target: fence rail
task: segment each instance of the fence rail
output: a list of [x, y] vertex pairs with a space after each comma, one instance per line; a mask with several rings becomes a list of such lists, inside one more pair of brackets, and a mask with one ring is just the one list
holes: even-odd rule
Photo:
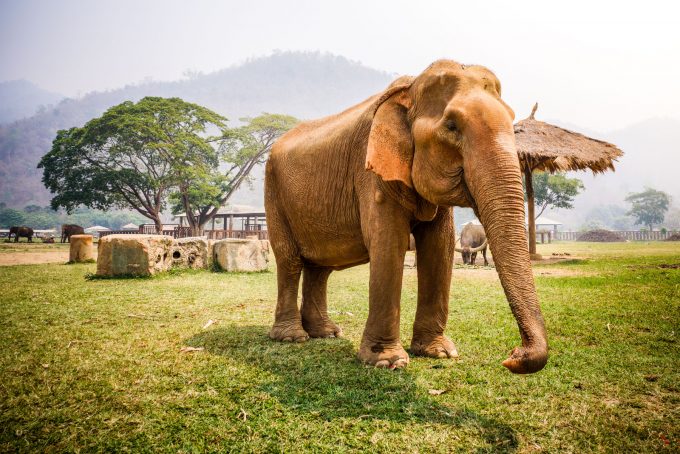
[[245, 239], [257, 236], [257, 239], [262, 240], [268, 240], [268, 231], [264, 230], [209, 230], [205, 232], [208, 239], [212, 239], [217, 240], [230, 238], [237, 239]]
[[[611, 232], [621, 236], [630, 241], [657, 241], [664, 240], [678, 232], [672, 231], [660, 232], [662, 231], [613, 231]], [[557, 240], [570, 241], [576, 240], [584, 232], [563, 231], [553, 233], [553, 238]]]
[[[237, 239], [244, 239], [256, 237], [260, 240], [268, 240], [268, 232], [265, 230], [205, 230], [203, 235], [210, 239], [218, 240], [230, 238]], [[156, 234], [155, 229], [145, 229], [136, 230], [115, 230], [100, 232], [100, 238], [106, 236], [113, 234]], [[172, 229], [164, 229], [161, 234], [171, 236], [174, 238], [183, 238], [191, 236], [189, 227], [176, 227]]]
[[[137, 234], [157, 234], [155, 227], [150, 229], [147, 225], [141, 227], [137, 230], [118, 230], [104, 231], [99, 233], [100, 238], [106, 236], [113, 234], [122, 234], [126, 235]], [[170, 229], [164, 228], [160, 234], [170, 236], [174, 238], [182, 238], [190, 236], [190, 227], [181, 227], [177, 226]]]

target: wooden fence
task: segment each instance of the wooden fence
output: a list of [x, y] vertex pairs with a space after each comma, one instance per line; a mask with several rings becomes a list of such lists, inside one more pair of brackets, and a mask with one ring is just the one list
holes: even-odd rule
[[[106, 236], [113, 234], [157, 234], [155, 226], [151, 225], [143, 225], [137, 230], [118, 230], [104, 231], [99, 234], [100, 238]], [[190, 228], [177, 226], [170, 228], [166, 228], [169, 226], [164, 226], [164, 228], [160, 234], [170, 236], [174, 238], [182, 238], [190, 236]]]
[[268, 240], [268, 231], [264, 230], [208, 230], [204, 232], [209, 239], [217, 240], [230, 238], [237, 239], [245, 239], [257, 236], [257, 239], [262, 240]]
[[[621, 236], [630, 241], [661, 241], [678, 232], [670, 231], [665, 232], [657, 231], [611, 231]], [[557, 240], [570, 241], [575, 241], [584, 232], [563, 231], [553, 233], [553, 238]]]
[[[268, 232], [265, 230], [205, 230], [204, 234], [207, 238], [216, 240], [229, 238], [240, 239], [245, 239], [255, 237], [260, 240], [268, 240]], [[141, 228], [138, 230], [115, 230], [100, 232], [100, 238], [112, 234], [157, 234], [155, 228]], [[171, 236], [174, 238], [183, 238], [191, 236], [189, 227], [180, 227], [178, 226], [171, 229], [164, 229], [161, 234]]]

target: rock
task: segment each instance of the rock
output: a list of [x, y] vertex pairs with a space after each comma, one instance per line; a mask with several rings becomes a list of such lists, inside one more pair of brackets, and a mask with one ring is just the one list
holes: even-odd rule
[[223, 239], [215, 242], [213, 248], [213, 256], [215, 264], [222, 270], [230, 272], [253, 272], [266, 270], [268, 266], [268, 257], [269, 253], [268, 248], [262, 241], [252, 239]]
[[207, 268], [210, 266], [211, 258], [209, 243], [205, 238], [199, 237], [188, 237], [174, 240], [172, 247], [172, 258], [173, 266], [197, 269]]
[[168, 270], [173, 262], [172, 255], [173, 237], [163, 235], [126, 234], [113, 234], [101, 238], [99, 242], [97, 266], [97, 276], [120, 276], [124, 275], [145, 276]]
[[94, 261], [95, 257], [93, 243], [93, 235], [79, 234], [77, 235], [71, 235], [70, 244], [69, 263], [76, 263]]

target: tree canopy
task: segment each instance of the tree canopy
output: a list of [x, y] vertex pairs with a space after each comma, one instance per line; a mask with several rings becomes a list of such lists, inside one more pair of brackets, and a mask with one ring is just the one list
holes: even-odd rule
[[241, 118], [242, 126], [225, 130], [217, 149], [216, 160], [211, 162], [212, 166], [194, 167], [185, 172], [175, 191], [170, 197], [174, 214], [181, 212], [192, 213], [195, 215], [186, 217], [194, 234], [201, 234], [205, 224], [215, 216], [218, 211], [244, 182], [249, 182], [252, 169], [257, 165], [264, 163], [276, 139], [295, 125], [298, 120], [291, 116], [266, 113], [254, 118]]
[[218, 153], [211, 143], [221, 140], [228, 130], [225, 118], [206, 108], [175, 98], [146, 97], [136, 103], [127, 101], [108, 109], [101, 117], [91, 120], [84, 127], [58, 131], [50, 151], [41, 160], [38, 167], [43, 169], [43, 183], [54, 195], [51, 202], [52, 209], [65, 208], [69, 213], [79, 206], [105, 210], [112, 207], [134, 209], [155, 223], [159, 231], [162, 227], [161, 215], [168, 192], [180, 182], [206, 173], [219, 162]]
[[668, 210], [670, 202], [670, 197], [667, 193], [647, 187], [644, 191], [637, 193], [632, 193], [626, 197], [626, 201], [631, 204], [631, 209], [626, 213], [636, 218], [636, 224], [648, 226], [651, 232], [654, 224], [659, 224], [663, 223], [666, 211]]
[[536, 205], [539, 209], [535, 217], [539, 218], [548, 207], [557, 208], [573, 208], [573, 203], [574, 199], [584, 188], [582, 181], [576, 178], [569, 178], [563, 173], [551, 174], [547, 172], [533, 172], [533, 178], [534, 196]]

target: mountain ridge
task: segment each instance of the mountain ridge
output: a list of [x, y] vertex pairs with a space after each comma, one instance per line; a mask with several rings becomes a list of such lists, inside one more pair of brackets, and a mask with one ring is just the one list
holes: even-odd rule
[[[42, 185], [40, 172], [36, 167], [41, 157], [50, 150], [52, 141], [58, 130], [82, 125], [92, 118], [100, 115], [107, 109], [126, 100], [136, 101], [146, 96], [180, 97], [186, 101], [198, 103], [233, 120], [266, 112], [288, 114], [303, 119], [325, 116], [357, 103], [386, 87], [393, 78], [387, 73], [373, 69], [339, 56], [314, 52], [278, 52], [269, 56], [250, 60], [239, 65], [177, 81], [149, 82], [125, 86], [115, 90], [89, 93], [77, 99], [69, 98], [63, 100], [53, 107], [30, 117], [0, 126], [0, 200], [9, 206], [20, 207], [30, 204], [47, 205], [51, 195]], [[239, 203], [247, 203], [253, 200], [239, 200]], [[236, 196], [244, 196], [246, 189]]]

